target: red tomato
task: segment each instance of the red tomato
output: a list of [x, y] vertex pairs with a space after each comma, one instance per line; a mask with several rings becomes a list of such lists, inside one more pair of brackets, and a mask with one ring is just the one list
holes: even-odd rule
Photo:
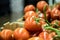
[[20, 39], [21, 40], [25, 40], [29, 38], [29, 32], [24, 28], [18, 28], [16, 29], [15, 29], [14, 33], [14, 37], [16, 40]]
[[25, 21], [24, 26], [27, 30], [31, 32], [35, 32], [42, 31], [42, 29], [41, 25], [46, 23], [45, 22], [45, 21], [41, 19], [37, 20], [40, 22], [37, 23], [35, 18], [33, 17], [28, 17]]
[[[53, 24], [60, 26], [60, 21], [59, 20], [55, 20], [50, 23], [53, 25], [55, 25]], [[55, 27], [57, 26], [52, 26]]]
[[38, 17], [37, 13], [36, 13], [33, 11], [30, 11], [26, 12], [26, 14], [24, 16], [25, 19], [29, 17], [35, 16]]
[[29, 38], [28, 40], [43, 40], [43, 38], [35, 37], [31, 37], [33, 38]]
[[42, 12], [45, 5], [46, 5], [48, 9], [48, 4], [44, 1], [39, 1], [37, 4], [37, 8]]
[[51, 13], [51, 18], [54, 19], [59, 19], [59, 17], [60, 11], [56, 8], [54, 8]]
[[2, 39], [3, 39], [7, 40], [12, 38], [12, 31], [8, 29], [4, 29], [3, 31], [2, 29], [1, 35]]
[[35, 7], [32, 5], [27, 5], [24, 9], [24, 13], [28, 12], [29, 11], [35, 11]]
[[39, 34], [39, 37], [43, 38], [45, 40], [51, 40], [51, 37], [48, 36], [50, 36], [47, 32], [43, 32]]

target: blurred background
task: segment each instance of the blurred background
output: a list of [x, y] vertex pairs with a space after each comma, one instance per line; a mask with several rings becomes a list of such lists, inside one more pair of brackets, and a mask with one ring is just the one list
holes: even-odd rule
[[[0, 0], [0, 26], [6, 22], [10, 21], [13, 22], [11, 21], [16, 21], [18, 19], [23, 16], [24, 12], [23, 14], [23, 10], [26, 5], [33, 4], [35, 6], [37, 5], [35, 4], [39, 1], [42, 1], [40, 0]], [[45, 1], [50, 5], [51, 5], [57, 2], [60, 2], [60, 0], [43, 0]]]

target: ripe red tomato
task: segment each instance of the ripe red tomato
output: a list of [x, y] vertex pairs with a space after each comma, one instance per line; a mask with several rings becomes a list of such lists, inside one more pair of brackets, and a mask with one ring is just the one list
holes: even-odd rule
[[28, 40], [43, 40], [43, 38], [35, 37], [31, 37], [33, 38], [29, 38]]
[[24, 9], [24, 13], [28, 12], [29, 11], [35, 11], [35, 7], [32, 5], [27, 5]]
[[47, 32], [43, 32], [39, 34], [39, 37], [43, 38], [45, 40], [51, 40], [51, 37], [48, 36], [50, 36]]
[[27, 14], [24, 15], [25, 20], [26, 19], [29, 17], [35, 16], [38, 17], [37, 13], [33, 11], [29, 11], [25, 13]]
[[59, 17], [60, 11], [56, 8], [54, 8], [51, 13], [51, 17], [54, 21], [54, 19], [59, 19]]
[[42, 31], [42, 29], [41, 25], [46, 23], [45, 22], [43, 19], [39, 19], [34, 17], [28, 17], [25, 21], [24, 26], [27, 30], [31, 32], [35, 32]]
[[12, 31], [8, 29], [4, 29], [3, 31], [2, 29], [1, 35], [2, 39], [7, 40], [12, 38]]
[[46, 5], [48, 9], [48, 4], [44, 1], [39, 1], [37, 4], [37, 8], [42, 12], [45, 5]]
[[25, 40], [29, 38], [29, 32], [24, 28], [17, 28], [16, 30], [15, 28], [14, 34], [13, 32], [14, 37], [16, 40], [20, 39], [21, 40]]

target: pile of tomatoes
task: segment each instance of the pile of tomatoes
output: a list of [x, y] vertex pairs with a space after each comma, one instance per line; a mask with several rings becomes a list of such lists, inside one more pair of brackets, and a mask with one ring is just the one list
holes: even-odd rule
[[[0, 32], [0, 40], [53, 40], [53, 36], [55, 36], [57, 34], [54, 31], [46, 30], [44, 29], [44, 25], [47, 24], [46, 20], [51, 24], [52, 24], [52, 26], [51, 26], [52, 28], [56, 28], [56, 26], [53, 25], [53, 24], [56, 24], [56, 22], [58, 22], [58, 24], [57, 25], [60, 26], [60, 4], [55, 5], [51, 10], [50, 6], [45, 1], [39, 1], [37, 4], [35, 8], [34, 5], [28, 5], [24, 8], [24, 13], [25, 15], [24, 15], [24, 27], [23, 28], [17, 28], [13, 31], [9, 29], [4, 29]], [[44, 7], [47, 7], [45, 8], [45, 12], [43, 11], [44, 10]], [[44, 13], [46, 13], [44, 14]], [[58, 28], [60, 30], [60, 29]]]

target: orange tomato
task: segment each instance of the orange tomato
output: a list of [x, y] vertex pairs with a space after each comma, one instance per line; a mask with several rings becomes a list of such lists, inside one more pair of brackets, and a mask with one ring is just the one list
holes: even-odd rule
[[2, 39], [7, 40], [12, 38], [12, 31], [8, 29], [4, 29], [3, 31], [2, 29], [1, 35]]
[[51, 39], [50, 35], [46, 32], [43, 32], [39, 34], [39, 37], [43, 38], [45, 40], [51, 40]]
[[60, 3], [57, 4], [53, 7], [56, 8], [59, 10], [60, 10]]
[[15, 28], [14, 34], [13, 32], [14, 37], [16, 40], [20, 39], [21, 40], [25, 40], [29, 38], [29, 32], [24, 28], [17, 28], [16, 30]]
[[59, 19], [59, 16], [60, 12], [57, 8], [53, 8], [53, 10], [51, 12], [51, 17], [53, 20], [58, 19]]
[[37, 7], [42, 13], [43, 11], [43, 9], [45, 5], [46, 5], [48, 9], [48, 4], [44, 1], [40, 1], [37, 3]]
[[43, 40], [43, 38], [35, 37], [31, 37], [33, 38], [29, 38], [28, 40]]
[[0, 33], [0, 38], [1, 36], [1, 31]]
[[37, 13], [33, 11], [29, 11], [25, 13], [27, 14], [24, 15], [25, 20], [26, 19], [29, 17], [35, 16], [38, 17]]
[[57, 27], [53, 25], [57, 25], [60, 26], [60, 20], [54, 20], [50, 23], [54, 26], [52, 27]]
[[35, 17], [28, 17], [25, 21], [24, 26], [27, 30], [31, 32], [35, 32], [42, 31], [42, 29], [41, 25], [46, 23], [45, 22], [45, 21], [41, 19], [39, 19], [38, 20], [38, 24], [36, 20], [38, 19], [33, 18]]
[[28, 12], [29, 11], [35, 11], [35, 7], [32, 5], [27, 5], [24, 9], [24, 13]]

